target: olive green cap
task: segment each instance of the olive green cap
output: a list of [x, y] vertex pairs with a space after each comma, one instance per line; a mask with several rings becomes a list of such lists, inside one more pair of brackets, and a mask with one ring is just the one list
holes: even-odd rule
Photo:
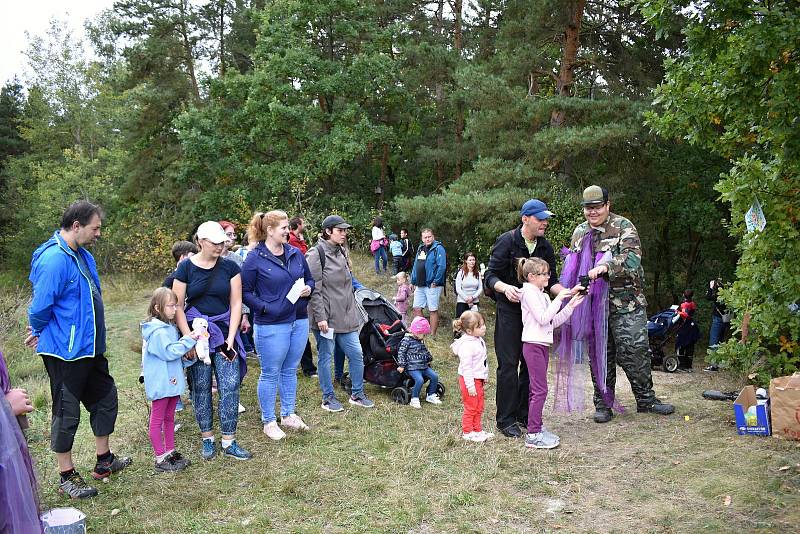
[[582, 201], [582, 205], [585, 206], [599, 204], [603, 204], [608, 202], [608, 192], [606, 189], [596, 185], [592, 185], [583, 190]]

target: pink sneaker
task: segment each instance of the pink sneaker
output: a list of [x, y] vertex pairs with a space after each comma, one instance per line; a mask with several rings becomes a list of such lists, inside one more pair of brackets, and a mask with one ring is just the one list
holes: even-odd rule
[[282, 417], [281, 424], [283, 427], [297, 431], [306, 431], [310, 429], [297, 414], [292, 414], [288, 415], [290, 416]]
[[263, 432], [271, 439], [277, 441], [283, 439], [286, 435], [279, 427], [276, 421], [272, 421], [264, 425]]

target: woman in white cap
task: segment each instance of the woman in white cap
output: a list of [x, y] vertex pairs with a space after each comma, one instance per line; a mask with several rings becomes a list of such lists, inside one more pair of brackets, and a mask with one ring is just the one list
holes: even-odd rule
[[236, 459], [245, 460], [252, 458], [250, 453], [238, 445], [235, 439], [238, 417], [240, 384], [246, 370], [246, 362], [239, 331], [239, 323], [241, 318], [242, 294], [240, 268], [236, 263], [220, 258], [227, 237], [221, 225], [214, 221], [206, 221], [197, 228], [196, 240], [200, 251], [177, 267], [173, 289], [178, 298], [176, 324], [184, 336], [191, 331], [190, 323], [196, 318], [204, 318], [208, 325], [211, 366], [197, 361], [187, 369], [192, 385], [192, 402], [202, 438], [202, 458], [211, 460], [217, 453], [213, 430], [212, 383], [212, 371], [216, 377], [219, 394], [219, 403], [218, 407], [222, 437], [221, 442], [223, 455]]

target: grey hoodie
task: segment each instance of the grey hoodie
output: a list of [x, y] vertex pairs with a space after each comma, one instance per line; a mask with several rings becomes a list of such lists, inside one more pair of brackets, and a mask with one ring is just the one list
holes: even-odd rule
[[[317, 323], [321, 321], [327, 321], [329, 327], [334, 329], [334, 333], [346, 333], [360, 330], [363, 323], [362, 315], [356, 303], [353, 287], [352, 277], [345, 250], [341, 247], [321, 238], [316, 246], [310, 247], [306, 255], [306, 259], [315, 282], [315, 289], [310, 298], [308, 309], [310, 327], [315, 330], [319, 330]], [[325, 252], [325, 267], [323, 273], [319, 256], [320, 249]]]

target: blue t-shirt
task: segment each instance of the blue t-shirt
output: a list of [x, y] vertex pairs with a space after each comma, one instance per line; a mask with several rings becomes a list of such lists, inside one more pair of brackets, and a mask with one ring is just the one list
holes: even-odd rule
[[401, 256], [403, 255], [403, 251], [402, 242], [398, 240], [395, 240], [390, 242], [390, 251], [393, 256]]
[[105, 354], [106, 350], [106, 331], [104, 317], [104, 306], [100, 292], [96, 285], [86, 262], [79, 250], [75, 252], [78, 262], [79, 268], [89, 281], [92, 297], [94, 309], [95, 329], [96, 333], [95, 340], [95, 355]]
[[[174, 274], [174, 279], [187, 284], [186, 293], [187, 307], [194, 307], [201, 313], [208, 316], [214, 316], [222, 314], [230, 309], [230, 280], [240, 273], [240, 268], [234, 261], [226, 261], [220, 258], [214, 268], [206, 269], [197, 266], [189, 259], [180, 263]], [[214, 269], [218, 271], [215, 276], [213, 273]]]

